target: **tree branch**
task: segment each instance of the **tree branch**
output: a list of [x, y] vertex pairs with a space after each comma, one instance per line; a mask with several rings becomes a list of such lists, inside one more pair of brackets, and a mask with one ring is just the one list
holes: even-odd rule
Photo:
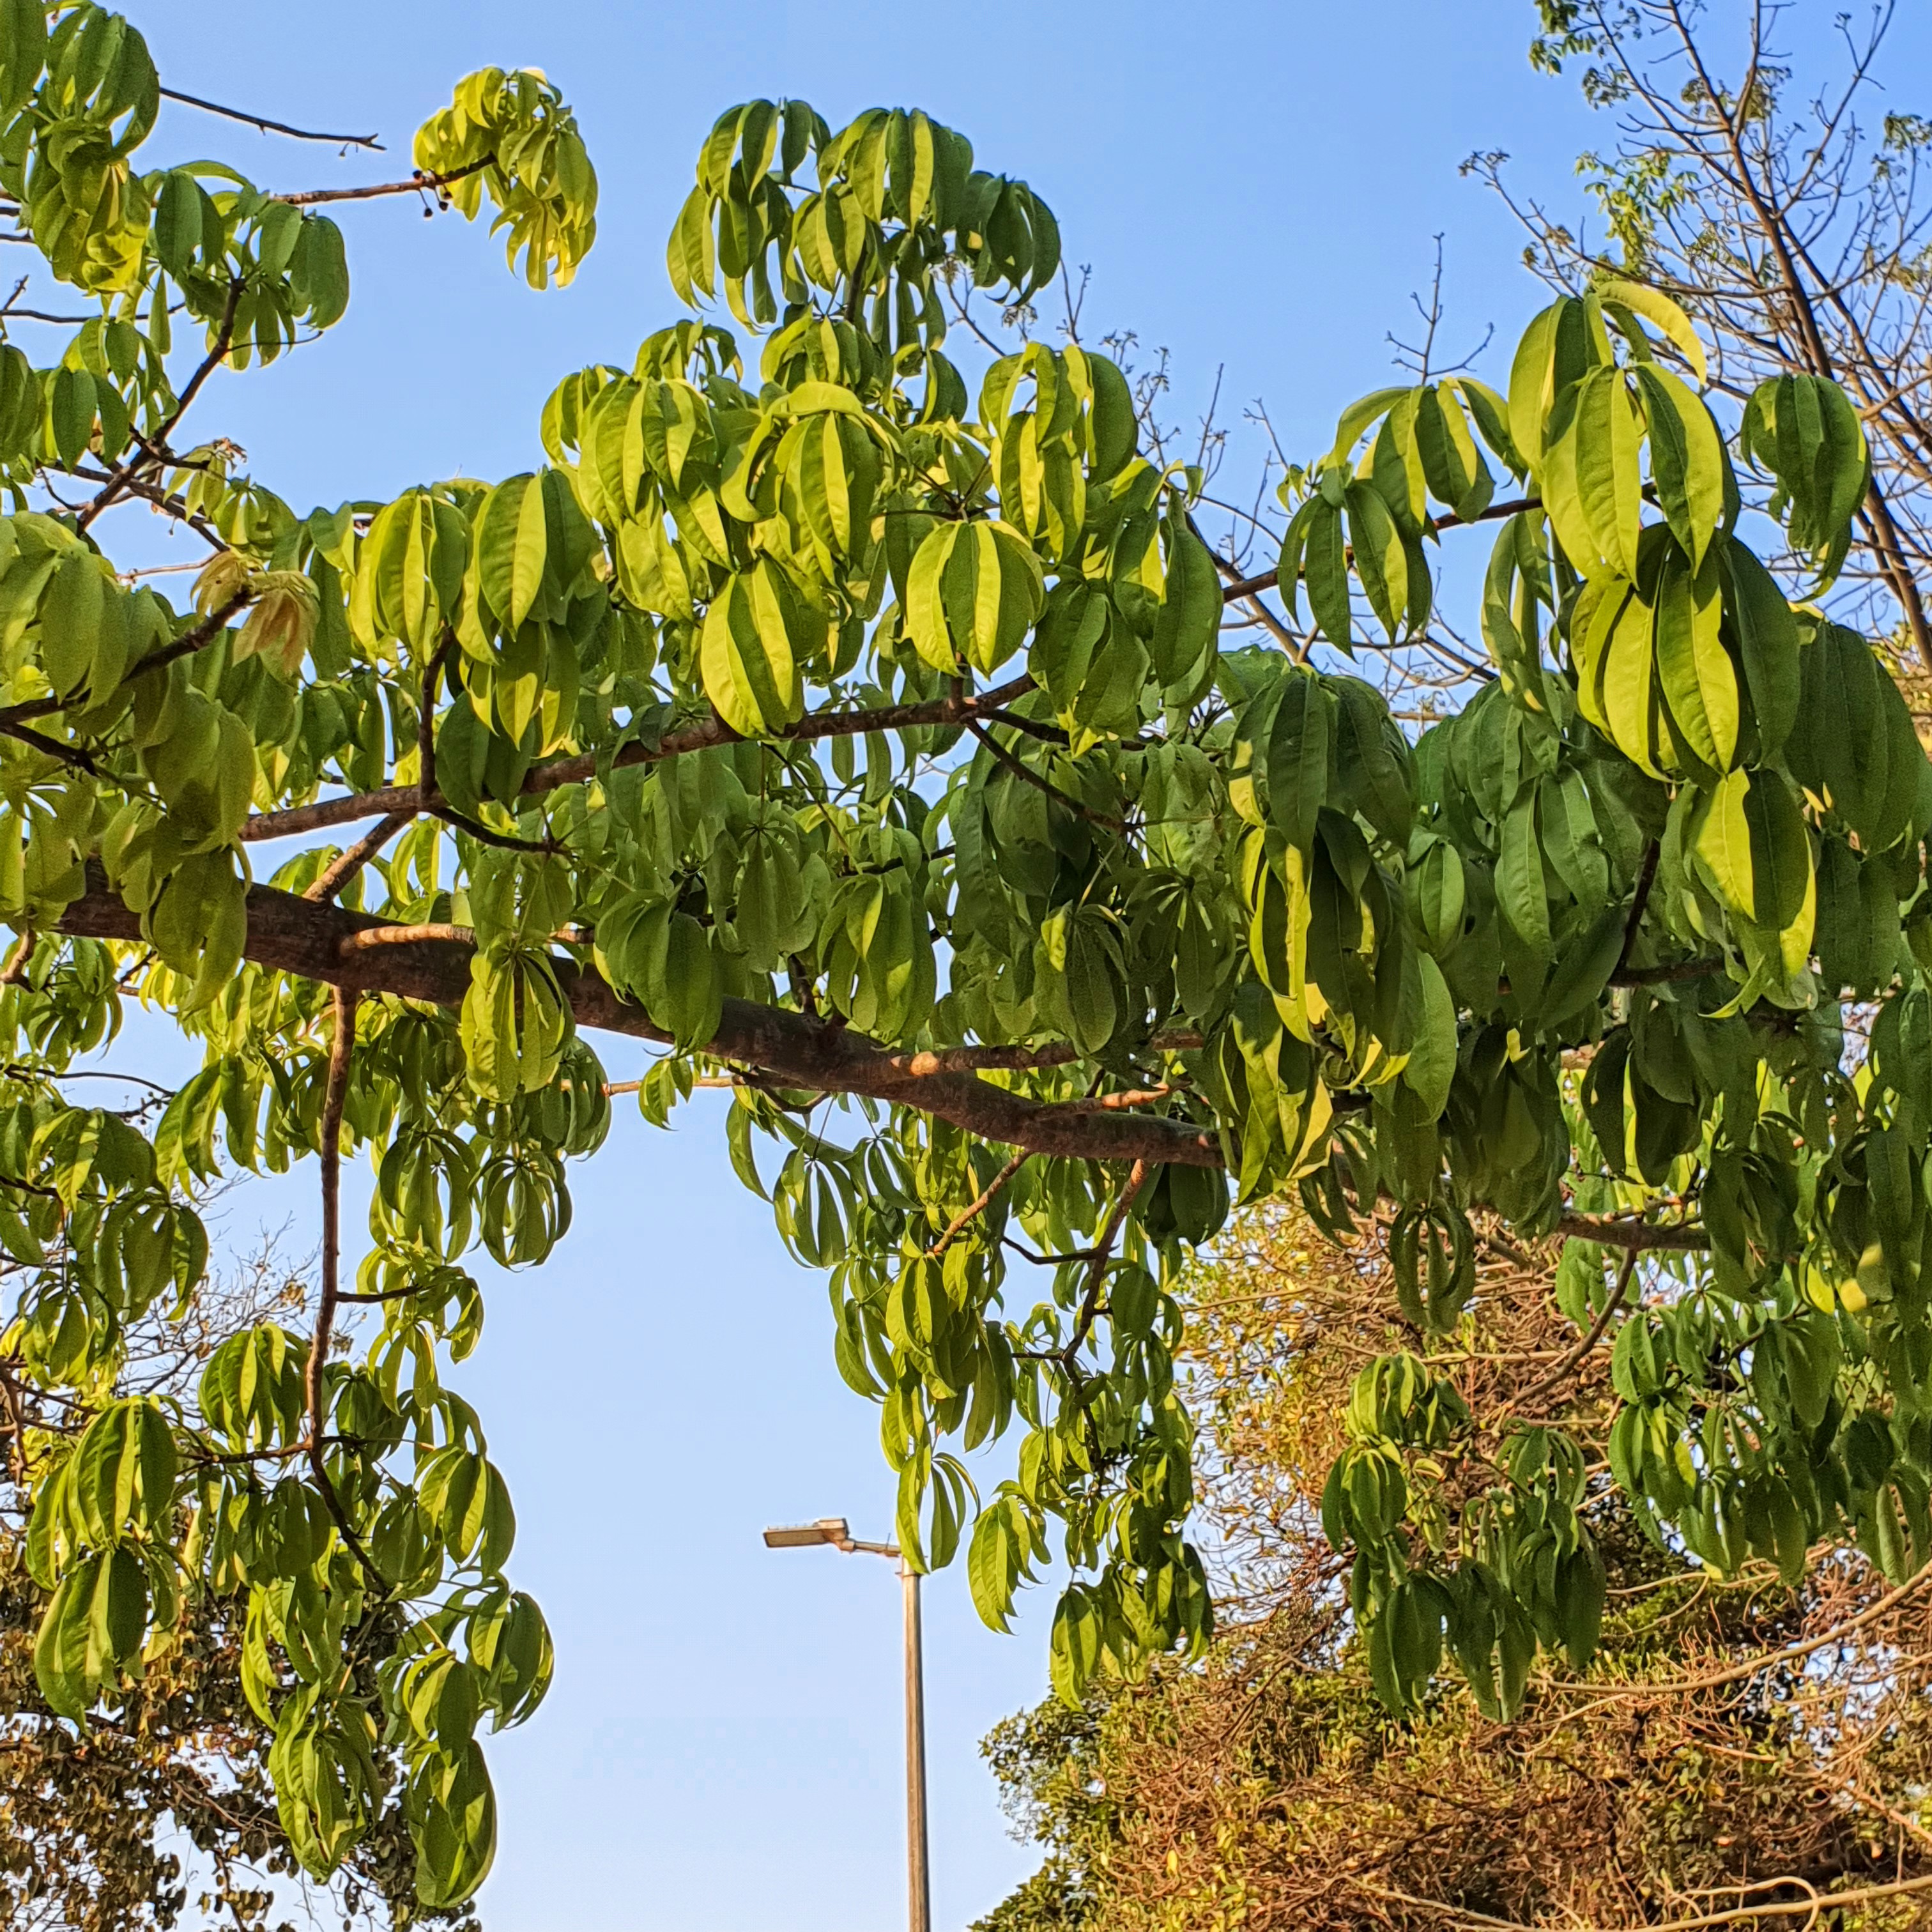
[[1528, 1390], [1508, 1404], [1504, 1414], [1522, 1411], [1542, 1395], [1562, 1384], [1596, 1346], [1618, 1309], [1621, 1306], [1634, 1276], [1639, 1250], [1629, 1247], [1610, 1296], [1577, 1346]]
[[[150, 654], [125, 673], [122, 682], [128, 682], [202, 649], [223, 630], [230, 619], [254, 600], [254, 589], [244, 586], [210, 614], [178, 638]], [[0, 730], [8, 730], [22, 722], [50, 715], [74, 706], [76, 700], [50, 696], [0, 708]]]
[[1561, 1237], [1579, 1238], [1630, 1250], [1660, 1250], [1691, 1252], [1707, 1251], [1711, 1243], [1704, 1228], [1696, 1226], [1662, 1226], [1633, 1218], [1594, 1216], [1569, 1212], [1560, 1216], [1552, 1232]]
[[[748, 1068], [781, 1087], [864, 1096], [913, 1108], [988, 1140], [1047, 1156], [1218, 1168], [1222, 1165], [1218, 1135], [1191, 1121], [1127, 1111], [1076, 1113], [962, 1072], [909, 1074], [903, 1058], [858, 1031], [800, 1012], [734, 998], [725, 1000], [719, 1030], [701, 1049], [710, 1058]], [[452, 939], [409, 944], [346, 939], [369, 932], [402, 929], [394, 922], [257, 884], [249, 887], [244, 958], [316, 982], [459, 1008], [470, 986], [469, 944]], [[549, 966], [578, 1025], [670, 1046], [674, 1036], [587, 966], [553, 957]], [[66, 909], [56, 928], [66, 934], [141, 944], [140, 924], [96, 866], [88, 867], [87, 891]]]
[[1088, 1282], [1072, 1334], [1060, 1355], [1061, 1364], [1070, 1373], [1074, 1369], [1076, 1359], [1096, 1318], [1110, 1254], [1132, 1204], [1148, 1177], [1145, 1162], [1138, 1160], [1133, 1164], [1119, 1198], [1090, 1255]]
[[413, 192], [439, 193], [449, 184], [494, 165], [496, 158], [494, 152], [445, 174], [418, 170], [407, 180], [354, 188], [310, 190], [272, 194], [268, 199], [297, 207], [369, 199]]
[[[1541, 507], [1540, 497], [1527, 496], [1492, 505], [1472, 518], [1465, 519], [1453, 514], [1426, 519], [1432, 530], [1438, 531], [1498, 520], [1523, 511]], [[1251, 578], [1236, 579], [1226, 585], [1222, 595], [1224, 605], [1252, 597], [1280, 585], [1279, 568], [1268, 571]]]
[[162, 464], [166, 440], [192, 406], [206, 381], [229, 353], [244, 280], [238, 276], [232, 279], [220, 321], [210, 350], [178, 397], [175, 407], [152, 435], [140, 437], [136, 454], [110, 473], [107, 482], [78, 515], [76, 527], [83, 532], [96, 517], [114, 502], [125, 485], [145, 465]]
[[1626, 924], [1620, 952], [1612, 974], [1612, 980], [1626, 969], [1654, 880], [1660, 854], [1660, 842], [1654, 838], [1648, 844], [1640, 866]]
[[[1034, 688], [1030, 675], [1022, 675], [980, 694], [854, 712], [824, 712], [808, 716], [775, 735], [774, 742], [802, 742], [914, 726], [962, 724], [989, 715]], [[292, 836], [417, 806], [416, 786], [394, 785], [256, 815], [248, 821], [240, 836], [248, 841]], [[655, 745], [638, 741], [622, 747], [607, 760], [608, 770], [652, 763], [740, 741], [741, 736], [715, 715], [664, 735]], [[525, 778], [520, 795], [533, 797], [596, 777], [601, 766], [598, 754], [578, 754], [536, 766]]]
[[384, 152], [383, 145], [375, 136], [363, 136], [310, 131], [242, 110], [238, 110], [163, 86], [158, 91], [163, 98], [220, 116], [294, 139], [323, 144]]
[[966, 728], [991, 754], [999, 764], [1022, 781], [1034, 787], [1083, 820], [1124, 837], [1127, 830], [1124, 822], [1094, 811], [1062, 790], [1024, 764], [1016, 754], [998, 743], [976, 719], [968, 719]]
[[311, 901], [324, 902], [332, 900], [341, 887], [370, 861], [390, 838], [413, 820], [414, 813], [400, 812], [388, 816], [333, 860], [305, 891], [302, 896]]
[[324, 1428], [326, 1420], [326, 1370], [339, 1293], [340, 1138], [359, 996], [356, 990], [337, 986], [332, 1002], [334, 1028], [320, 1133], [322, 1208], [321, 1277], [317, 1315], [305, 1369], [305, 1394], [309, 1424], [309, 1461], [327, 1510], [346, 1545], [379, 1592], [386, 1586], [352, 1526], [328, 1470]]
[[1005, 1165], [978, 1198], [954, 1220], [928, 1252], [928, 1258], [941, 1256], [952, 1239], [988, 1208], [1007, 1183], [1012, 1179], [1032, 1155], [1023, 1149]]

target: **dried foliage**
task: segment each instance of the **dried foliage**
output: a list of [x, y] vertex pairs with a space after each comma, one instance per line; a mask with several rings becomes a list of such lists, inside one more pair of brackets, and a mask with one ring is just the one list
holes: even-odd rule
[[[1236, 1225], [1224, 1258], [1197, 1276], [1190, 1312], [1192, 1396], [1212, 1444], [1203, 1479], [1225, 1627], [1203, 1667], [1164, 1670], [1096, 1697], [1078, 1714], [1049, 1704], [1000, 1726], [986, 1747], [1017, 1823], [1048, 1850], [1045, 1870], [982, 1923], [983, 1932], [1099, 1925], [1126, 1932], [1505, 1925], [1544, 1928], [1731, 1922], [1744, 1912], [1802, 1925], [1816, 1897], [1863, 1896], [1833, 1923], [1891, 1928], [1932, 1918], [1932, 1589], [1889, 1588], [1856, 1554], [1821, 1550], [1798, 1589], [1757, 1564], [1726, 1582], [1642, 1538], [1600, 1472], [1612, 1404], [1606, 1342], [1575, 1365], [1578, 1416], [1598, 1418], [1589, 1516], [1610, 1575], [1602, 1649], [1582, 1676], [1544, 1658], [1513, 1722], [1485, 1720], [1466, 1685], [1441, 1684], [1412, 1723], [1393, 1723], [1376, 1698], [1341, 1588], [1346, 1569], [1319, 1530], [1319, 1487], [1338, 1446], [1348, 1386], [1366, 1362], [1419, 1338], [1402, 1323], [1376, 1232], [1351, 1251], [1330, 1247], [1300, 1216], [1276, 1209]], [[1535, 1410], [1538, 1386], [1576, 1354], [1579, 1336], [1552, 1294], [1555, 1256], [1490, 1247], [1472, 1315], [1430, 1355], [1485, 1423]], [[1645, 1290], [1652, 1299], [1678, 1292], [1661, 1277]]]

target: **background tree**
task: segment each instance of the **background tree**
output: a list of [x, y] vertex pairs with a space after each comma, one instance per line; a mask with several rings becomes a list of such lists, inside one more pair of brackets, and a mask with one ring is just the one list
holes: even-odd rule
[[[142, 1672], [111, 1717], [99, 1716], [80, 1732], [56, 1722], [37, 1683], [33, 1654], [45, 1599], [23, 1561], [20, 1470], [11, 1463], [0, 1486], [0, 1921], [16, 1932], [114, 1932], [116, 1928], [176, 1926], [189, 1913], [244, 1931], [272, 1924], [288, 1932], [295, 1920], [311, 1924], [338, 1910], [345, 1926], [427, 1923], [460, 1928], [475, 1922], [466, 1908], [422, 1914], [416, 1909], [413, 1853], [399, 1804], [392, 1801], [353, 1850], [327, 1896], [316, 1898], [280, 1823], [266, 1767], [274, 1732], [250, 1706], [242, 1684], [245, 1627], [233, 1595], [200, 1592], [187, 1601], [174, 1627], [148, 1645]], [[267, 1246], [244, 1267], [202, 1284], [193, 1303], [177, 1313], [153, 1310], [128, 1328], [117, 1394], [161, 1396], [195, 1417], [195, 1386], [210, 1355], [230, 1334], [268, 1319], [298, 1318], [308, 1291]], [[26, 1426], [46, 1427], [37, 1393], [16, 1384], [9, 1393]]]
[[[1577, 1676], [1560, 1652], [1541, 1665], [1514, 1714], [1500, 1719], [1468, 1685], [1441, 1684], [1408, 1722], [1391, 1722], [1346, 1606], [1346, 1564], [1322, 1532], [1322, 1492], [1365, 1366], [1418, 1339], [1404, 1316], [1381, 1233], [1337, 1252], [1300, 1214], [1276, 1207], [1240, 1219], [1188, 1285], [1188, 1394], [1205, 1424], [1202, 1518], [1222, 1625], [1202, 1663], [1093, 1688], [1078, 1712], [1054, 1699], [1001, 1725], [983, 1747], [1017, 1828], [1045, 1848], [1043, 1868], [980, 1924], [983, 1932], [1083, 1926], [1142, 1928], [1628, 1925], [1689, 1918], [1737, 1923], [1726, 1906], [1802, 1912], [1820, 1894], [1850, 1899], [1838, 1922], [1857, 1928], [1918, 1924], [1911, 1893], [1932, 1868], [1932, 1828], [1925, 1821], [1932, 1628], [1922, 1596], [1900, 1592], [1858, 1555], [1820, 1546], [1795, 1582], [1762, 1560], [1725, 1577], [1658, 1550], [1608, 1485], [1594, 1484], [1585, 1511], [1606, 1566], [1605, 1615], [1593, 1661]], [[1576, 1386], [1576, 1440], [1596, 1462], [1619, 1404], [1607, 1336], [1580, 1353], [1572, 1292], [1550, 1249], [1484, 1256], [1472, 1313], [1429, 1354], [1476, 1415], [1538, 1414], [1565, 1367]]]
[[[417, 174], [358, 190], [273, 191], [143, 154], [160, 83], [137, 32], [92, 2], [0, 5], [0, 176], [44, 271], [99, 304], [46, 365], [0, 353], [0, 450], [16, 493], [0, 526], [0, 914], [19, 934], [0, 991], [12, 1103], [0, 1112], [0, 1247], [20, 1266], [4, 1343], [30, 1575], [46, 1597], [34, 1652], [50, 1720], [78, 1728], [125, 1707], [156, 1636], [194, 1613], [239, 1622], [242, 1694], [274, 1738], [266, 1760], [284, 1833], [319, 1877], [400, 1805], [422, 1906], [460, 1902], [487, 1871], [494, 1799], [478, 1741], [541, 1696], [550, 1666], [542, 1615], [508, 1576], [515, 1526], [480, 1420], [442, 1378], [475, 1339], [479, 1243], [497, 1262], [534, 1264], [569, 1215], [565, 1166], [602, 1137], [611, 1084], [586, 1036], [605, 1031], [668, 1049], [638, 1084], [662, 1119], [698, 1077], [734, 1083], [730, 1156], [800, 1258], [829, 1272], [845, 1378], [880, 1406], [915, 1561], [950, 1561], [971, 1523], [968, 1569], [988, 1622], [1056, 1544], [1073, 1570], [1052, 1639], [1056, 1687], [1076, 1706], [1090, 1684], [1208, 1640], [1206, 1572], [1186, 1519], [1195, 1426], [1174, 1385], [1189, 1251], [1248, 1203], [1298, 1185], [1307, 1211], [1343, 1240], [1384, 1210], [1404, 1317], [1421, 1337], [1456, 1330], [1480, 1284], [1478, 1244], [1571, 1239], [1566, 1309], [1578, 1328], [1616, 1336], [1614, 1417], [1560, 1381], [1523, 1413], [1478, 1412], [1432, 1340], [1364, 1367], [1322, 1496], [1372, 1682], [1392, 1708], [1431, 1694], [1446, 1649], [1490, 1722], [1519, 1711], [1538, 1658], [1593, 1654], [1610, 1568], [1588, 1444], [1660, 1556], [1684, 1550], [1724, 1576], [1856, 1538], [1893, 1584], [1914, 1585], [1932, 1547], [1924, 1167], [1932, 1132], [1931, 778], [1908, 710], [1872, 644], [1814, 604], [1794, 605], [1743, 536], [1741, 471], [1828, 577], [1868, 496], [1868, 448], [1856, 408], [1822, 374], [1778, 377], [1720, 421], [1698, 388], [1708, 352], [1682, 308], [1630, 277], [1594, 280], [1532, 321], [1507, 393], [1445, 373], [1378, 392], [1342, 411], [1332, 448], [1288, 467], [1276, 565], [1222, 581], [1196, 525], [1204, 478], [1146, 436], [1126, 376], [1069, 335], [985, 356], [947, 333], [969, 284], [1018, 315], [1054, 280], [1058, 230], [1024, 184], [916, 110], [869, 110], [838, 130], [801, 103], [752, 102], [721, 118], [668, 256], [674, 288], [707, 309], [721, 295], [748, 344], [713, 320], [648, 337], [629, 370], [568, 376], [543, 412], [542, 470], [297, 515], [218, 437], [186, 438], [208, 377], [335, 325], [348, 296], [328, 201], [426, 193], [469, 216], [485, 204], [532, 283], [566, 278], [592, 238], [596, 184], [568, 108], [550, 82], [487, 70], [420, 131]], [[323, 1234], [314, 1303], [298, 1324], [238, 1326], [210, 1355], [193, 1404], [122, 1393], [125, 1336], [204, 1292], [198, 1207], [223, 1175], [316, 1156]], [[1436, 634], [1432, 548], [1489, 524], [1478, 686], [1413, 742], [1343, 664]], [[206, 1050], [151, 1130], [84, 1102], [123, 998], [137, 989]], [[175, 518], [210, 551], [193, 611], [114, 572], [104, 549], [124, 506]], [[376, 1174], [369, 1232], [352, 1274], [337, 1209], [345, 1151], [364, 1148]], [[976, 1498], [963, 1454], [1017, 1432], [1016, 1474]], [[1224, 610], [1253, 613], [1266, 641], [1223, 647]], [[1871, 1020], [1872, 1054], [1848, 1062], [1848, 1010]]]

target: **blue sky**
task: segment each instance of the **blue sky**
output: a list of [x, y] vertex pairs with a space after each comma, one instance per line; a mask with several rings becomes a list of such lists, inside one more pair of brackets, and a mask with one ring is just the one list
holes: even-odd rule
[[[332, 336], [266, 374], [212, 384], [194, 426], [243, 444], [255, 473], [302, 510], [453, 474], [501, 476], [538, 461], [537, 412], [558, 377], [596, 359], [627, 364], [640, 336], [675, 317], [663, 246], [704, 134], [722, 108], [756, 94], [804, 96], [836, 124], [872, 104], [919, 104], [971, 136], [982, 165], [1027, 178], [1058, 212], [1071, 261], [1093, 267], [1085, 334], [1126, 328], [1172, 355], [1176, 417], [1198, 416], [1220, 369], [1224, 405], [1263, 397], [1292, 445], [1324, 446], [1340, 406], [1390, 377], [1387, 330], [1405, 331], [1443, 234], [1450, 338], [1472, 343], [1494, 322], [1491, 380], [1538, 299], [1508, 214], [1456, 167], [1472, 149], [1508, 148], [1520, 178], [1560, 207], [1573, 202], [1572, 157], [1609, 131], [1581, 110], [1571, 85], [1532, 75], [1526, 0], [1260, 4], [689, 5], [334, 0], [325, 9], [259, 0], [248, 10], [134, 4], [169, 85], [305, 124], [382, 134], [388, 154], [342, 158], [170, 109], [154, 151], [228, 158], [278, 188], [387, 179], [407, 172], [409, 135], [463, 74], [487, 64], [543, 67], [574, 104], [602, 182], [599, 244], [572, 290], [536, 296], [512, 278], [486, 234], [398, 199], [341, 210], [356, 284], [350, 315]], [[556, 1688], [537, 1718], [493, 1748], [504, 1826], [483, 1914], [494, 1932], [880, 1932], [903, 1922], [897, 1588], [885, 1564], [819, 1552], [767, 1553], [763, 1524], [844, 1512], [860, 1534], [885, 1533], [892, 1497], [870, 1411], [838, 1382], [822, 1282], [794, 1265], [725, 1161], [716, 1096], [702, 1096], [665, 1136], [625, 1114], [603, 1154], [577, 1175], [575, 1228], [549, 1268], [491, 1282], [486, 1340], [455, 1380], [482, 1411], [522, 1523], [514, 1572], [544, 1602], [560, 1644]], [[1003, 1640], [980, 1625], [956, 1572], [928, 1588], [935, 1923], [956, 1928], [992, 1905], [1035, 1862], [1006, 1838], [976, 1744], [996, 1719], [1046, 1692], [1046, 1597]], [[230, 1208], [235, 1239], [292, 1215], [298, 1242], [309, 1221], [308, 1176]], [[160, 543], [144, 520], [115, 541]], [[638, 1070], [614, 1046], [614, 1078]]]

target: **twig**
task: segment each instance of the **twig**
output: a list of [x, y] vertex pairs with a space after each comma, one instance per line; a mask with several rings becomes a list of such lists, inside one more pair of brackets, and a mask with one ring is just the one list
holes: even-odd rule
[[1079, 1348], [1084, 1344], [1097, 1313], [1110, 1252], [1132, 1203], [1147, 1179], [1148, 1168], [1144, 1160], [1135, 1160], [1120, 1196], [1090, 1253], [1088, 1283], [1072, 1334], [1059, 1357], [1064, 1367], [1072, 1372]]
[[[1010, 681], [976, 694], [861, 710], [828, 711], [811, 714], [773, 735], [775, 742], [805, 742], [924, 724], [948, 726], [992, 715], [1034, 687], [1031, 676], [1024, 672]], [[248, 820], [240, 836], [248, 841], [293, 836], [418, 806], [418, 788], [412, 784], [392, 786], [256, 815]], [[633, 740], [608, 758], [606, 770], [654, 763], [740, 741], [740, 735], [713, 713], [667, 734], [655, 744]], [[598, 754], [576, 754], [533, 767], [523, 782], [520, 795], [530, 797], [602, 776]]]
[[439, 799], [425, 803], [422, 808], [427, 814], [462, 831], [482, 843], [502, 850], [547, 854], [554, 854], [560, 848], [552, 839], [532, 840], [495, 831]]
[[1082, 819], [1124, 837], [1128, 830], [1124, 822], [1094, 811], [1059, 789], [994, 739], [976, 718], [968, 718], [966, 728], [1006, 770], [1066, 807]]
[[374, 198], [412, 192], [440, 193], [446, 186], [493, 166], [497, 158], [494, 152], [445, 174], [417, 170], [408, 180], [354, 188], [318, 190], [273, 194], [269, 200], [297, 207]]
[[434, 711], [437, 688], [448, 655], [455, 640], [454, 632], [446, 626], [422, 674], [418, 723], [418, 783], [420, 796], [425, 803], [437, 796], [435, 763]]
[[1616, 1312], [1622, 1303], [1634, 1274], [1639, 1250], [1634, 1246], [1628, 1250], [1611, 1294], [1579, 1345], [1550, 1372], [1505, 1407], [1503, 1414], [1523, 1409], [1547, 1391], [1562, 1384], [1596, 1346]]
[[1886, 1615], [1919, 1589], [1932, 1576], [1932, 1563], [1928, 1563], [1867, 1608], [1821, 1635], [1700, 1676], [1671, 1680], [1648, 1680], [1625, 1685], [1610, 1685], [1581, 1682], [1552, 1684], [1551, 1689], [1588, 1690], [1601, 1701], [1614, 1701], [1622, 1697], [1672, 1695], [1714, 1688], [1746, 1681], [1767, 1670], [1799, 1660], [1842, 1641], [1855, 1631]]
[[998, 1193], [1015, 1177], [1032, 1155], [1024, 1149], [1013, 1156], [999, 1172], [980, 1196], [953, 1220], [927, 1252], [929, 1258], [941, 1256], [952, 1240], [989, 1206]]
[[11, 719], [0, 720], [0, 733], [62, 763], [99, 777], [99, 766], [90, 754]]
[[244, 285], [242, 278], [232, 278], [223, 314], [210, 350], [178, 397], [175, 407], [151, 436], [142, 438], [136, 453], [111, 472], [104, 486], [79, 514], [76, 528], [84, 531], [94, 518], [116, 501], [123, 488], [145, 464], [163, 465], [166, 440], [192, 405], [207, 380], [229, 354], [239, 300]]
[[324, 902], [332, 900], [344, 885], [368, 863], [392, 836], [412, 822], [416, 814], [402, 812], [387, 816], [363, 837], [338, 856], [303, 893], [304, 898]]
[[323, 144], [384, 152], [383, 144], [374, 136], [362, 136], [306, 130], [265, 117], [232, 108], [163, 86], [158, 91], [163, 98], [220, 116], [298, 140]]
[[1625, 928], [1622, 947], [1611, 976], [1613, 980], [1626, 970], [1659, 865], [1660, 848], [1658, 840], [1650, 841], [1641, 864]]

